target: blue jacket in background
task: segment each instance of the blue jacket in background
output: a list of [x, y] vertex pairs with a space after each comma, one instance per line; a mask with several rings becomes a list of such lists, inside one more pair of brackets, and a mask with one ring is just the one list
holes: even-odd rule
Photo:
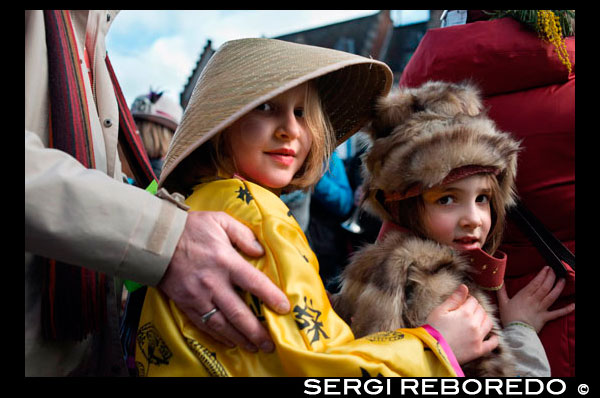
[[320, 203], [326, 210], [331, 212], [337, 217], [342, 218], [346, 217], [352, 209], [354, 200], [353, 196], [353, 192], [346, 174], [343, 162], [338, 155], [334, 152], [331, 157], [329, 165], [329, 169], [320, 180], [315, 187], [312, 198]]

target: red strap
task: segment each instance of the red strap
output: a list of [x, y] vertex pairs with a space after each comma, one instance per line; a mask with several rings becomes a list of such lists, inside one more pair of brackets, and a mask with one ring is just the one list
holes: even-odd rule
[[90, 59], [89, 58], [89, 54], [85, 45], [84, 48], [84, 58], [88, 72], [89, 77], [91, 85], [93, 86], [93, 78]]
[[112, 80], [119, 107], [119, 142], [131, 169], [134, 174], [135, 180], [138, 186], [145, 187], [149, 185], [156, 177], [154, 173], [143, 144], [141, 138], [137, 132], [136, 126], [117, 79], [107, 54], [106, 59], [106, 65]]
[[50, 142], [52, 147], [68, 153], [75, 158], [87, 168], [95, 168], [89, 116], [85, 91], [77, 46], [69, 12], [65, 10], [47, 10], [43, 12], [45, 18], [47, 47], [49, 54], [48, 59], [50, 102]]
[[[50, 105], [49, 110], [49, 146], [69, 154], [87, 168], [95, 168], [93, 145], [86, 94], [79, 53], [69, 10], [44, 10], [45, 31], [48, 54], [48, 84]], [[106, 312], [105, 301], [95, 301], [97, 293], [104, 297], [106, 286], [104, 276], [98, 276], [96, 271], [37, 256], [35, 261], [39, 261], [45, 275], [42, 285], [42, 330], [46, 338], [60, 340], [82, 340], [89, 332], [98, 331], [106, 320]], [[90, 296], [89, 292], [96, 292], [95, 296]]]

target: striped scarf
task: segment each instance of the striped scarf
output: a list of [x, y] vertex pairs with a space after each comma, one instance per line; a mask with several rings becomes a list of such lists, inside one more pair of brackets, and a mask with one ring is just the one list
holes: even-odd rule
[[[71, 155], [87, 168], [95, 168], [92, 136], [85, 89], [78, 51], [69, 11], [65, 10], [44, 10], [48, 56], [49, 90], [50, 94], [49, 131], [49, 146], [67, 153]], [[47, 339], [82, 341], [89, 333], [100, 332], [107, 319], [106, 299], [107, 285], [107, 277], [102, 273], [76, 266], [69, 265], [56, 260], [37, 257], [44, 265], [44, 280], [42, 288], [42, 328]], [[155, 178], [140, 138], [136, 131], [135, 124], [107, 57], [107, 64], [113, 83], [119, 106], [119, 141], [139, 186], [146, 186]]]

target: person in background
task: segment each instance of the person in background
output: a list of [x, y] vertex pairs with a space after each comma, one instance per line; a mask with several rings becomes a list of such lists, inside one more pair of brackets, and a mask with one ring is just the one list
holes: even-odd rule
[[134, 101], [131, 107], [131, 112], [134, 119], [154, 172], [158, 178], [160, 175], [169, 144], [177, 127], [180, 123], [183, 110], [179, 104], [168, 97], [162, 92], [155, 92], [151, 90], [146, 94], [138, 96]]
[[310, 245], [311, 241], [308, 231], [308, 227], [310, 222], [310, 213], [311, 191], [297, 190], [292, 192], [280, 195], [280, 198], [286, 205], [298, 223], [300, 227], [305, 234]]
[[352, 253], [361, 247], [366, 244], [375, 242], [381, 227], [381, 221], [361, 207], [364, 198], [362, 168], [363, 170], [363, 163], [362, 159], [364, 154], [371, 145], [371, 140], [367, 133], [361, 131], [337, 149], [343, 161], [351, 188], [354, 193], [354, 206], [351, 215], [342, 224], [347, 237], [348, 252]]
[[335, 293], [339, 290], [337, 284], [337, 277], [343, 269], [347, 261], [349, 253], [346, 232], [342, 229], [341, 224], [349, 215], [353, 207], [354, 199], [344, 165], [335, 150], [331, 156], [328, 169], [316, 185], [311, 197], [310, 212], [309, 234], [311, 241], [311, 246], [319, 261], [319, 272], [327, 290], [331, 293]]
[[[400, 87], [416, 87], [430, 80], [442, 80], [451, 82], [474, 81], [481, 89], [490, 118], [495, 121], [500, 129], [511, 132], [521, 143], [523, 148], [519, 161], [519, 175], [516, 181], [517, 190], [523, 204], [574, 254], [575, 248], [575, 58], [574, 10], [519, 10], [513, 11], [447, 10], [442, 27], [428, 30], [403, 72], [399, 83]], [[507, 293], [511, 297], [524, 287], [548, 264], [531, 241], [509, 217], [501, 249], [508, 257], [505, 282]], [[553, 377], [575, 376], [575, 311], [548, 322], [539, 333], [550, 363]], [[575, 302], [575, 270], [565, 264], [565, 286], [559, 298], [549, 310], [560, 308]], [[531, 25], [523, 21], [535, 21]]]

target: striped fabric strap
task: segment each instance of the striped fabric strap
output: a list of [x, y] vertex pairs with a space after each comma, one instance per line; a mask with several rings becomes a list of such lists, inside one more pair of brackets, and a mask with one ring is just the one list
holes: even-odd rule
[[51, 118], [50, 129], [50, 146], [68, 153], [74, 157], [86, 167], [91, 168], [95, 167], [89, 116], [86, 97], [78, 51], [69, 12], [68, 10], [44, 10], [48, 52], [53, 55], [48, 57], [49, 79], [49, 89], [51, 96], [50, 109]]
[[[95, 168], [93, 145], [87, 101], [77, 45], [69, 10], [44, 10], [46, 34], [50, 100], [49, 125], [49, 146], [67, 153], [71, 155], [87, 168]], [[44, 273], [42, 288], [42, 329], [45, 336], [50, 339], [63, 340], [81, 340], [89, 333], [100, 330], [106, 321], [106, 278], [104, 274], [38, 256], [35, 261], [40, 262]]]

